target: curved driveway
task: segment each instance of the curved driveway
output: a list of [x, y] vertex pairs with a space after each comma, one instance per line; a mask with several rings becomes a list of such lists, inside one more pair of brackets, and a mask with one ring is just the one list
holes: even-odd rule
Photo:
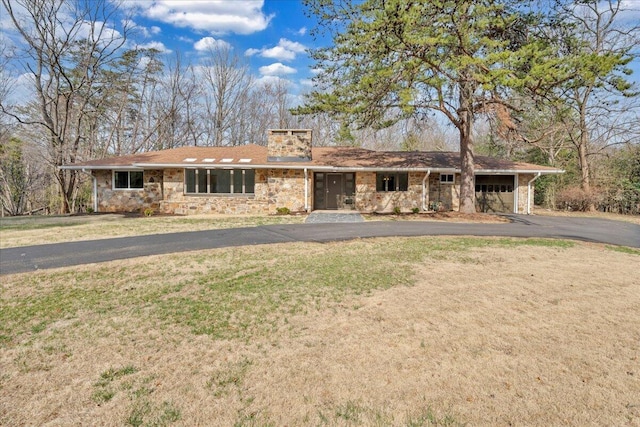
[[144, 256], [205, 249], [251, 245], [294, 242], [324, 242], [376, 237], [407, 236], [451, 235], [523, 237], [568, 239], [640, 248], [640, 226], [630, 223], [591, 218], [508, 215], [512, 222], [491, 224], [418, 221], [382, 221], [378, 222], [277, 225], [151, 235], [0, 249], [0, 274], [10, 274], [52, 268], [95, 263]]

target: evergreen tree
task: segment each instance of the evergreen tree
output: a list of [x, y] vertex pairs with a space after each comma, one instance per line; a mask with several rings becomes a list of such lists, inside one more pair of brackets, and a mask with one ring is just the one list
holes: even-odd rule
[[333, 45], [316, 50], [312, 54], [322, 72], [315, 78], [320, 88], [311, 93], [303, 106], [295, 110], [296, 114], [332, 113], [360, 126], [381, 128], [407, 117], [424, 117], [435, 110], [444, 115], [459, 133], [461, 172], [460, 212], [475, 212], [474, 189], [474, 122], [479, 114], [488, 113], [495, 104], [510, 109], [505, 94], [508, 90], [545, 86], [558, 79], [551, 63], [553, 59], [542, 40], [530, 40], [528, 29], [534, 22], [534, 16], [522, 10], [519, 3], [508, 0], [447, 1], [375, 0], [357, 1], [305, 0], [310, 12], [319, 18], [319, 31], [327, 30], [333, 38]]

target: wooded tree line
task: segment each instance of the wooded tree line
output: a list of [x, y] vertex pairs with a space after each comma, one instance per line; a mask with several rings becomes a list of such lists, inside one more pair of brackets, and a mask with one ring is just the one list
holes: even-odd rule
[[[186, 63], [179, 53], [167, 56], [153, 49], [132, 49], [127, 42], [135, 27], [115, 31], [105, 24], [123, 18], [115, 3], [105, 0], [0, 0], [22, 41], [18, 52], [1, 45], [0, 125], [0, 190], [3, 214], [16, 215], [34, 211], [73, 212], [83, 209], [89, 198], [87, 174], [57, 168], [76, 161], [191, 145], [208, 146], [265, 143], [267, 128], [312, 128], [316, 145], [343, 144], [379, 149], [461, 150], [463, 211], [473, 204], [473, 156], [480, 153], [566, 168], [565, 176], [537, 180], [539, 203], [570, 209], [602, 209], [639, 214], [640, 207], [640, 111], [636, 88], [628, 80], [628, 64], [638, 55], [639, 37], [638, 20], [625, 21], [620, 2], [558, 1], [532, 8], [511, 0], [442, 1], [372, 0], [362, 2], [307, 0], [308, 10], [319, 19], [318, 33], [333, 38], [331, 46], [311, 52], [321, 72], [316, 79], [316, 89], [300, 104], [285, 80], [257, 80], [238, 54], [225, 46], [214, 47], [199, 63]], [[34, 96], [10, 106], [9, 62], [29, 75]]]

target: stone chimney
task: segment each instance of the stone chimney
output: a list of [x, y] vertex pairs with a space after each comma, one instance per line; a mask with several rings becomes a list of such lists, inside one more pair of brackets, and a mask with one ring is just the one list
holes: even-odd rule
[[312, 157], [312, 130], [308, 129], [276, 129], [272, 130], [268, 130], [267, 143], [267, 160], [270, 162], [300, 162], [311, 161]]

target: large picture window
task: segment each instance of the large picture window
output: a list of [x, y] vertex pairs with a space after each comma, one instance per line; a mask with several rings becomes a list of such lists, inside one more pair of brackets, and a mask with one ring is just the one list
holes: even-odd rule
[[404, 173], [398, 172], [399, 173], [387, 172], [378, 172], [376, 175], [376, 191], [380, 192], [403, 191], [408, 191], [408, 173]]
[[143, 171], [114, 171], [113, 176], [113, 188], [125, 190], [130, 189], [143, 189]]
[[190, 194], [253, 194], [255, 183], [255, 171], [251, 169], [242, 170], [238, 169], [231, 170], [223, 169], [185, 169], [185, 193]]

